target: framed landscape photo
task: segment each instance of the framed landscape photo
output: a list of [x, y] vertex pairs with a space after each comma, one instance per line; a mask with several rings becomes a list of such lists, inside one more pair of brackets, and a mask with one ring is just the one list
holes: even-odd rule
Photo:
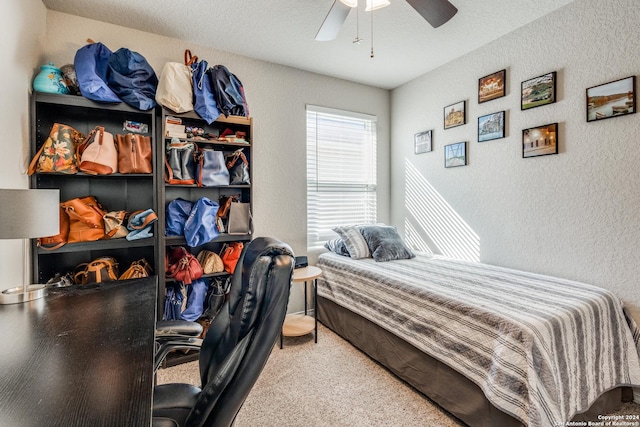
[[432, 151], [432, 130], [428, 130], [414, 134], [414, 153], [419, 154]]
[[505, 138], [505, 111], [495, 112], [478, 118], [478, 142], [482, 142], [496, 139]]
[[554, 154], [558, 154], [558, 123], [554, 123], [522, 130], [522, 157], [524, 158], [541, 156]]
[[635, 91], [636, 83], [636, 76], [631, 76], [625, 78], [586, 89], [587, 107], [587, 122], [621, 116], [629, 114], [636, 113], [636, 95]]
[[447, 145], [445, 145], [444, 149], [445, 157], [445, 168], [448, 168], [467, 165], [466, 141]]
[[466, 99], [465, 101], [461, 101], [451, 105], [444, 107], [444, 129], [447, 129], [462, 125], [466, 123]]
[[506, 69], [504, 69], [486, 76], [479, 79], [478, 90], [478, 103], [482, 103], [505, 96], [506, 92]]
[[525, 110], [549, 104], [556, 102], [556, 73], [555, 71], [521, 82], [521, 110]]

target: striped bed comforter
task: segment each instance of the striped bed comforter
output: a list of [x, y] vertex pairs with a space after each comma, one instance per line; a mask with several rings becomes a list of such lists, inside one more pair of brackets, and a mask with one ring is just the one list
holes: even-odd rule
[[621, 385], [640, 385], [640, 363], [632, 332], [620, 300], [607, 290], [578, 282], [477, 263], [449, 259], [441, 256], [418, 253], [415, 259], [377, 263], [372, 259], [355, 260], [331, 253], [321, 254], [317, 265], [324, 271], [318, 282], [318, 294], [360, 315], [395, 334], [431, 356], [445, 363], [477, 384], [494, 406], [522, 421], [527, 426], [544, 427], [565, 425], [575, 414], [585, 411], [602, 393]]

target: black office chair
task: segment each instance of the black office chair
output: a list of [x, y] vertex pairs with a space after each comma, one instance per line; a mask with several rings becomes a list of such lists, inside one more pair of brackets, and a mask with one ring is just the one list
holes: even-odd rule
[[232, 279], [228, 299], [211, 323], [200, 349], [199, 363], [202, 388], [187, 384], [167, 384], [156, 386], [154, 390], [153, 415], [153, 427], [226, 426], [231, 425], [262, 370], [279, 336], [286, 313], [294, 264], [294, 254], [289, 246], [272, 238], [257, 238], [247, 245], [240, 259]]

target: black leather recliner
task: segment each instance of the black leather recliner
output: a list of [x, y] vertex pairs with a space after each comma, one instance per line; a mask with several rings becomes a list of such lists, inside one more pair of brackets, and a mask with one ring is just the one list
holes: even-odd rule
[[154, 390], [153, 415], [153, 426], [159, 427], [216, 426], [230, 426], [263, 369], [281, 331], [286, 312], [294, 264], [294, 253], [288, 245], [272, 238], [255, 238], [246, 248], [240, 258], [230, 286], [229, 298], [213, 320], [200, 348], [199, 363], [202, 388], [187, 384], [167, 384], [156, 386]]

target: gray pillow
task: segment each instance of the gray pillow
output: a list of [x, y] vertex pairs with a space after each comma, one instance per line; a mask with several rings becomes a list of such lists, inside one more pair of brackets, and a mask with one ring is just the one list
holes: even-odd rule
[[362, 235], [366, 241], [370, 251], [375, 261], [381, 262], [386, 261], [402, 259], [409, 259], [416, 256], [404, 243], [397, 231], [395, 227], [387, 226], [361, 226], [360, 229]]
[[359, 228], [354, 226], [341, 226], [331, 229], [335, 232], [342, 238], [351, 258], [356, 259], [367, 258], [372, 257], [367, 243], [360, 232]]
[[330, 251], [343, 256], [350, 256], [343, 239], [339, 238], [335, 238], [326, 242], [323, 246]]

